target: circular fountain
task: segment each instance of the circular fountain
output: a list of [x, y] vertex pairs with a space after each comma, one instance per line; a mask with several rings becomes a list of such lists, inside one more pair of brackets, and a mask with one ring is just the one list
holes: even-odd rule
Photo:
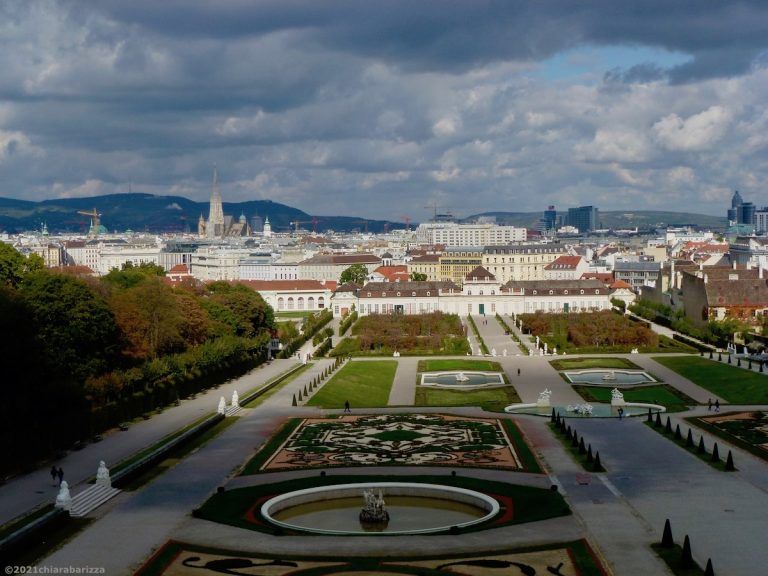
[[384, 482], [348, 484], [311, 488], [280, 495], [270, 499], [261, 506], [261, 514], [267, 522], [291, 530], [327, 535], [382, 534], [388, 535], [437, 533], [481, 523], [496, 515], [500, 508], [496, 500], [484, 494], [466, 489], [435, 484]]
[[448, 371], [444, 372], [422, 373], [420, 385], [441, 388], [463, 389], [490, 388], [501, 387], [507, 385], [501, 373], [497, 372], [484, 372], [476, 371], [470, 372], [456, 371]]

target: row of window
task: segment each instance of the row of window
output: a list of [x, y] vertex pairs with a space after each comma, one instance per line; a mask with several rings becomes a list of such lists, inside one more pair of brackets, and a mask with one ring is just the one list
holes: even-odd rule
[[[305, 306], [305, 300], [303, 297], [299, 297], [294, 301], [294, 297], [289, 297], [286, 299], [280, 296], [277, 300], [277, 310], [311, 310], [315, 309], [315, 298], [310, 296], [306, 301], [306, 309]], [[321, 296], [317, 298], [317, 309], [321, 309], [324, 308], [324, 297]]]

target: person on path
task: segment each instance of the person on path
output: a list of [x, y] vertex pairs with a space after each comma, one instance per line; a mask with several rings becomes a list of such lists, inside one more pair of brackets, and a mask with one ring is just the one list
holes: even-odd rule
[[64, 473], [63, 468], [59, 467], [58, 471], [57, 472], [58, 482], [60, 486], [62, 482], [64, 477]]
[[351, 413], [350, 404], [348, 400], [344, 402], [344, 412], [347, 413]]
[[618, 416], [620, 420], [623, 419], [624, 411], [625, 410], [621, 407], [619, 407], [618, 410]]
[[715, 404], [715, 412], [720, 412], [720, 408], [719, 399], [716, 399]]
[[57, 482], [57, 476], [58, 472], [56, 467], [55, 465], [51, 467], [50, 474], [52, 478], [52, 482], [55, 486]]
[[712, 404], [713, 406], [712, 400], [710, 397], [708, 400], [708, 411], [711, 411], [712, 409]]
[[521, 369], [519, 368], [518, 367], [517, 371], [518, 377], [521, 373]]

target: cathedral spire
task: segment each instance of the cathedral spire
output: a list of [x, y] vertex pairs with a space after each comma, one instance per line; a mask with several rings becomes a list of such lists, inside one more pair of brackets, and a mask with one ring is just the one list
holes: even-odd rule
[[211, 196], [209, 217], [206, 228], [206, 235], [210, 238], [224, 236], [224, 218], [222, 200], [218, 180], [218, 173], [217, 166], [214, 164], [213, 180]]

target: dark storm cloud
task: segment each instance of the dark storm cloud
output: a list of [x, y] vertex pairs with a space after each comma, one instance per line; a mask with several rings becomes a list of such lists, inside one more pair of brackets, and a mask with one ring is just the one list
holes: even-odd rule
[[[385, 2], [363, 2], [359, 0], [272, 0], [253, 3], [241, 0], [197, 1], [166, 0], [162, 2], [109, 0], [97, 6], [118, 21], [147, 28], [158, 34], [191, 38], [231, 38], [263, 35], [279, 31], [301, 31], [299, 43], [315, 42], [326, 47], [381, 59], [406, 69], [463, 71], [471, 66], [512, 59], [526, 61], [538, 61], [570, 47], [586, 44], [610, 45], [624, 44], [652, 46], [692, 54], [694, 62], [672, 71], [673, 79], [680, 81], [744, 73], [753, 59], [765, 48], [768, 29], [768, 4], [761, 0], [748, 1], [644, 0], [639, 2], [548, 0], [525, 2], [502, 0], [389, 0]], [[94, 10], [93, 2], [76, 3], [83, 12]], [[723, 51], [722, 59], [712, 55], [716, 51]]]
[[[564, 205], [642, 196], [650, 206], [680, 197], [680, 208], [699, 198], [715, 209], [733, 184], [746, 190], [767, 178], [768, 119], [763, 112], [768, 80], [764, 61], [768, 4], [762, 2], [644, 1], [640, 2], [543, 0], [532, 2], [477, 0], [345, 0], [198, 0], [8, 0], [0, 3], [0, 194], [33, 198], [123, 191], [131, 180], [137, 190], [207, 197], [212, 163], [218, 163], [227, 199], [269, 198], [324, 212], [396, 217], [410, 203], [413, 218], [432, 199], [459, 212], [540, 208], [545, 198]], [[586, 73], [539, 74], [550, 57], [585, 47], [608, 51], [615, 47], [666, 50], [689, 59], [681, 64], [650, 60], [588, 65]]]

